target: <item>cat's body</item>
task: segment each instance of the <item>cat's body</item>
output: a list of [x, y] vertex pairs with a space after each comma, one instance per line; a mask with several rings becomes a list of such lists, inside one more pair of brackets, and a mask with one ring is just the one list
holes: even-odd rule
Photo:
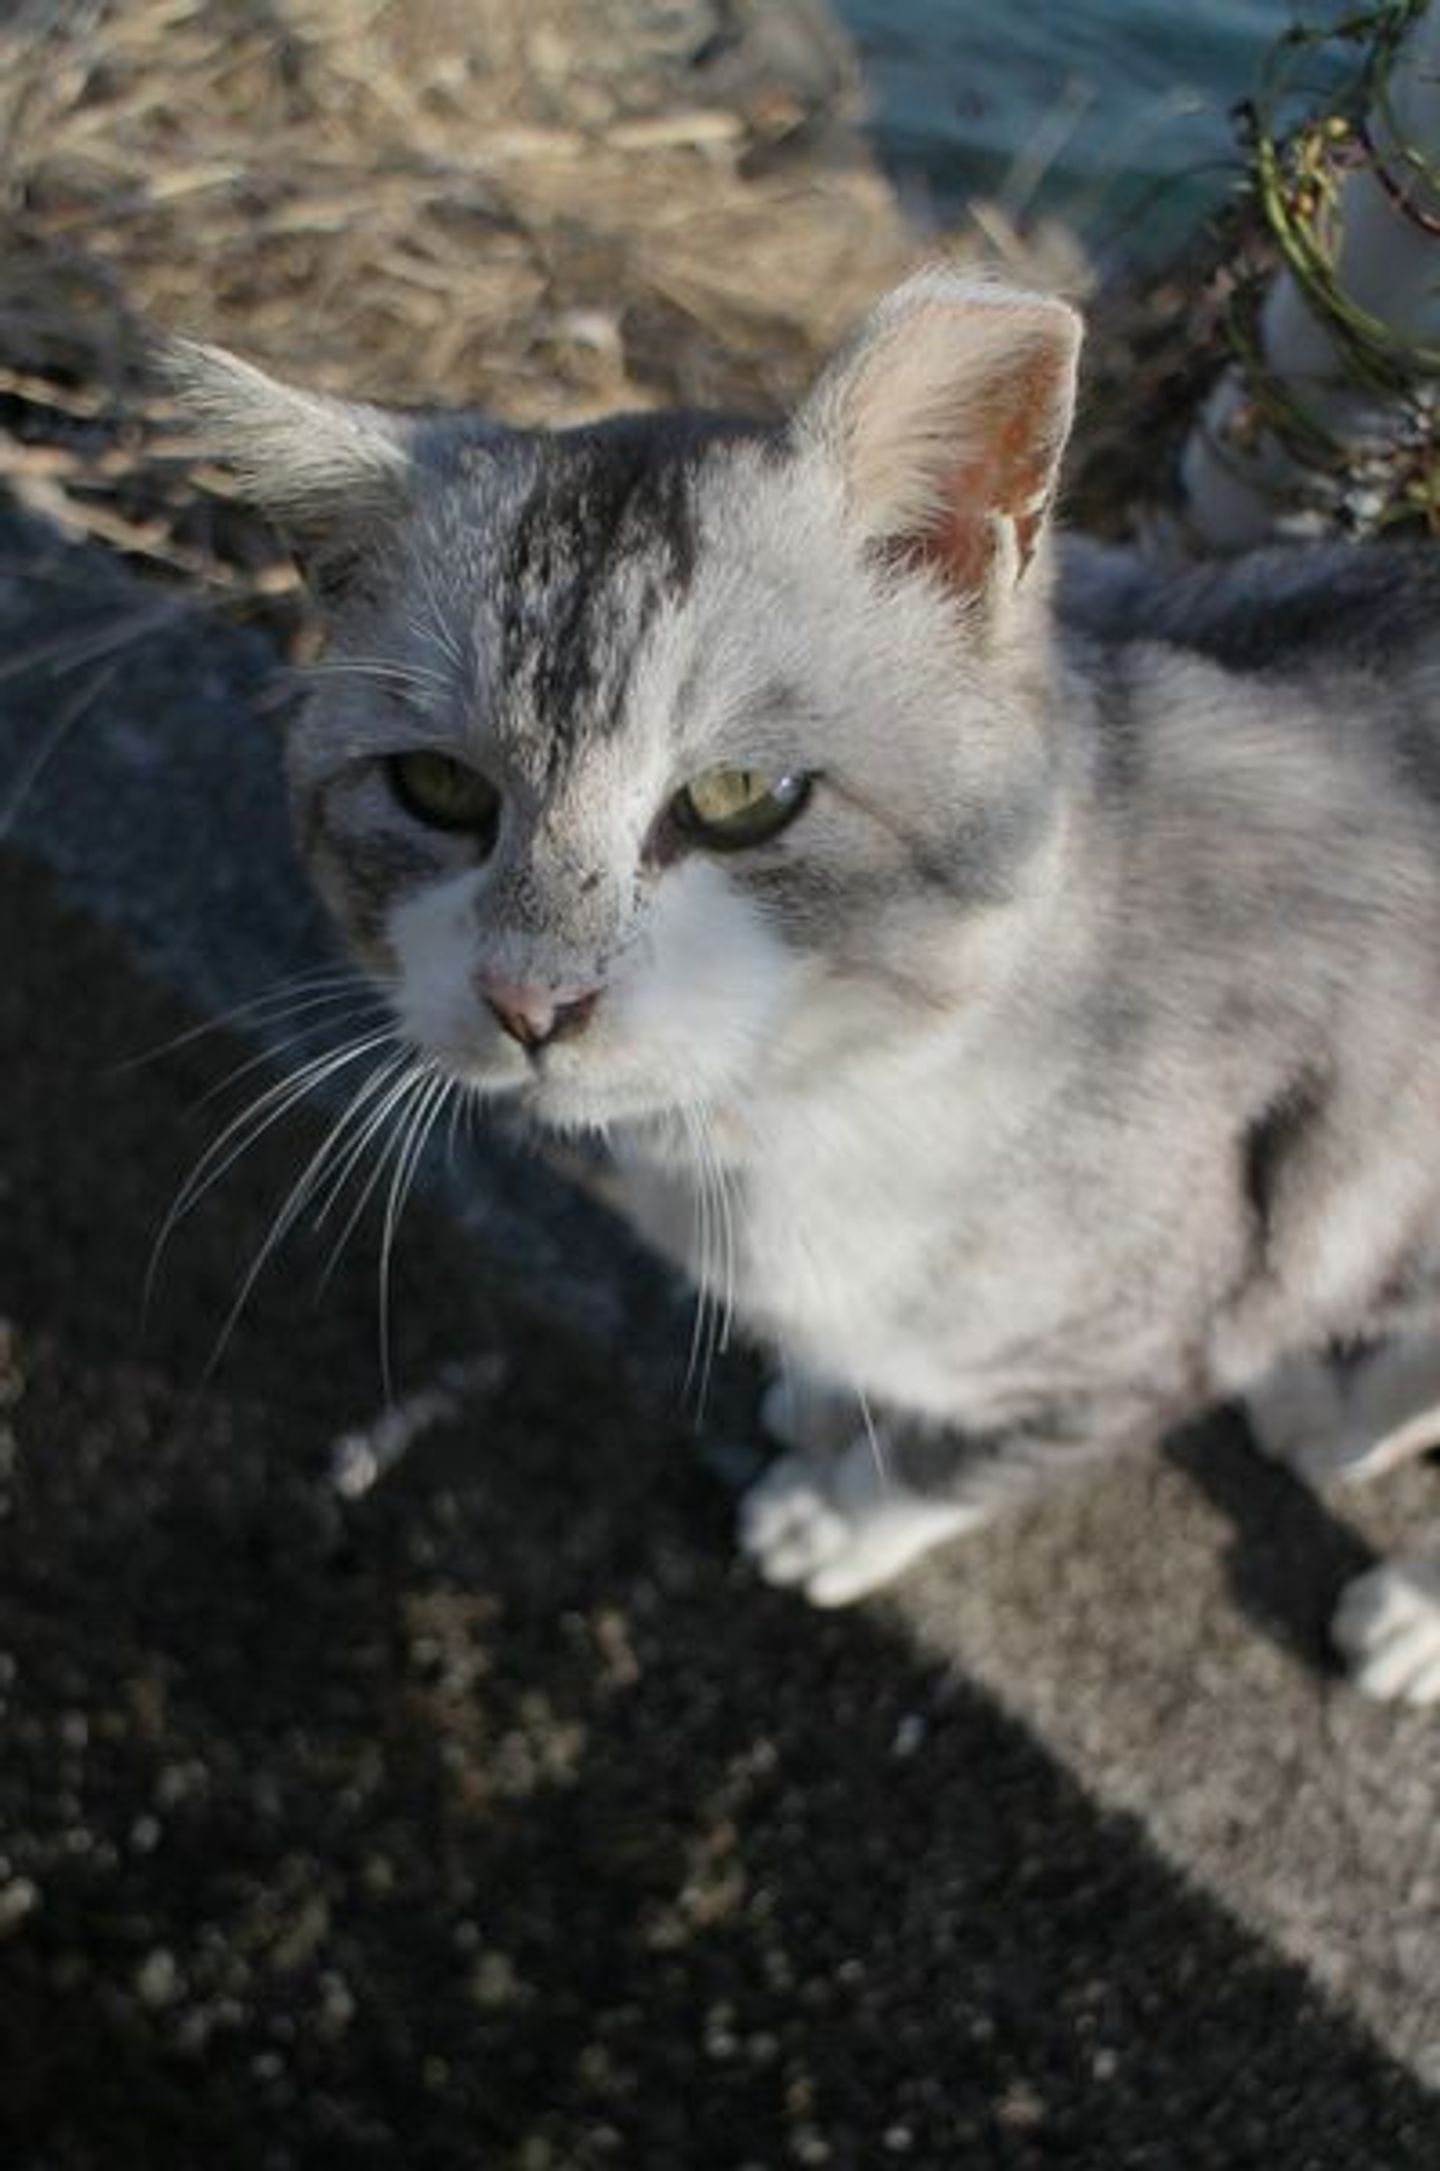
[[1220, 1395], [1255, 1388], [1285, 1359], [1432, 1320], [1440, 1300], [1440, 555], [1276, 552], [1229, 569], [1179, 573], [1074, 544], [1051, 566], [1043, 519], [1068, 421], [1077, 327], [1064, 307], [935, 275], [895, 296], [787, 431], [634, 421], [546, 440], [334, 410], [212, 361], [200, 391], [267, 496], [343, 568], [335, 666], [291, 744], [300, 826], [323, 887], [424, 1057], [556, 1125], [605, 1129], [620, 1154], [639, 1222], [783, 1359], [788, 1383], [771, 1416], [796, 1449], [751, 1496], [744, 1530], [765, 1572], [832, 1604], [858, 1594], [1043, 1475], [1145, 1438]]
[[[734, 1192], [734, 1257], [722, 1263], [739, 1311], [794, 1367], [782, 1432], [796, 1431], [795, 1394], [813, 1380], [842, 1390], [747, 1512], [751, 1546], [775, 1574], [839, 1603], [972, 1516], [891, 1516], [878, 1545], [851, 1543], [807, 1473], [827, 1432], [868, 1502], [868, 1480], [980, 1510], [1137, 1441], [1223, 1396], [1260, 1389], [1283, 1354], [1374, 1341], [1440, 1313], [1440, 1008], [1440, 559], [1425, 550], [1270, 552], [1222, 573], [1167, 570], [1074, 543], [1061, 549], [1052, 712], [1063, 748], [1064, 818], [1035, 894], [1010, 909], [1005, 968], [942, 1020], [912, 1009], [888, 1037], [871, 1016], [861, 1045], [825, 1047], [823, 1096], [803, 1055], [719, 1130]], [[685, 1158], [666, 1178], [635, 1181], [640, 1220], [696, 1272], [693, 1166]], [[1305, 1448], [1334, 1453], [1332, 1432]]]
[[[1236, 587], [1242, 614], [1262, 605], [1266, 585], [1305, 579], [1294, 604], [1331, 603], [1304, 649], [1245, 679], [1211, 661], [1236, 621], [1224, 608], [1180, 645], [1152, 639], [1143, 609], [1113, 637], [1081, 571], [1079, 609], [1062, 601], [1050, 723], [1061, 750], [1052, 834], [1032, 853], [1027, 892], [998, 909], [984, 983], [966, 989], [974, 920], [956, 912], [953, 962], [933, 929], [928, 971], [956, 989], [942, 1015], [921, 999], [853, 1004], [843, 984], [715, 1120], [717, 1145], [735, 1180], [738, 1307], [801, 1364], [908, 1412], [992, 1434], [1053, 1424], [1062, 1442], [1084, 1430], [1087, 1404], [1145, 1421], [1248, 1383], [1281, 1346], [1360, 1335], [1407, 1294], [1434, 1297], [1440, 1270], [1440, 1045], [1422, 1027], [1440, 1012], [1440, 556], [1339, 552], [1255, 560]], [[1384, 571], [1392, 583], [1356, 636], [1342, 605], [1351, 579]], [[680, 1157], [671, 1243], [691, 1258], [693, 1163]], [[1149, 608], [1162, 624], [1200, 582], [1157, 580]], [[1417, 726], [1427, 707], [1435, 726], [1417, 761]]]

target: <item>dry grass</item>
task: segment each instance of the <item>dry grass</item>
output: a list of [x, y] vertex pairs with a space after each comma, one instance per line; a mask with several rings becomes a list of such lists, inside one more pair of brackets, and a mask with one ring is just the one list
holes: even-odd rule
[[482, 404], [509, 420], [556, 422], [673, 400], [769, 406], [790, 396], [857, 313], [923, 251], [863, 156], [823, 170], [784, 153], [813, 117], [786, 88], [762, 80], [726, 103], [697, 104], [680, 55], [667, 51], [633, 0], [21, 0], [0, 31], [0, 402], [13, 427], [0, 464], [14, 494], [51, 519], [263, 609], [289, 574], [226, 500], [223, 476], [189, 470], [141, 376], [144, 328], [161, 326], [221, 340], [310, 383], [397, 402]]
[[0, 325], [8, 358], [34, 370], [62, 362], [93, 383], [113, 383], [133, 315], [229, 341], [318, 382], [397, 400], [475, 400], [521, 420], [571, 419], [623, 399], [772, 396], [915, 251], [883, 187], [871, 174], [746, 176], [766, 116], [723, 109], [677, 110], [667, 75], [636, 48], [633, 7], [513, 0], [126, 0], [52, 3], [12, 13], [0, 40], [0, 162], [8, 204]]
[[[840, 40], [806, 76], [767, 56], [737, 75], [687, 65], [704, 11], [655, 0], [13, 0], [0, 21], [0, 486], [66, 532], [94, 538], [303, 639], [309, 634], [290, 563], [216, 470], [198, 462], [142, 379], [146, 331], [160, 327], [217, 339], [312, 385], [404, 404], [478, 404], [514, 422], [570, 423], [618, 408], [691, 401], [766, 409], [790, 399], [872, 298], [938, 243], [913, 231], [865, 153]], [[1271, 263], [1249, 220], [1139, 292], [1101, 296], [1090, 349], [1089, 396], [1069, 474], [1070, 517], [1115, 535], [1168, 493], [1171, 457], [1225, 353], [1236, 279], [1258, 286]], [[1053, 233], [1021, 239], [991, 207], [976, 206], [968, 232], [945, 245], [1007, 258], [1017, 274], [1074, 291], [1085, 279], [1078, 249]], [[817, 135], [840, 155], [814, 156]]]

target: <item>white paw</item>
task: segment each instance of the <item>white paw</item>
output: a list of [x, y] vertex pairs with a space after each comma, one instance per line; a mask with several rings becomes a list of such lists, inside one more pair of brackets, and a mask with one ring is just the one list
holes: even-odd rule
[[1332, 1633], [1356, 1687], [1372, 1697], [1420, 1705], [1440, 1701], [1440, 1559], [1384, 1562], [1350, 1582], [1343, 1591], [1332, 1625]]
[[852, 1443], [837, 1459], [823, 1463], [796, 1455], [783, 1456], [751, 1488], [740, 1505], [740, 1547], [768, 1583], [801, 1589], [812, 1602], [825, 1608], [846, 1605], [894, 1580], [925, 1553], [984, 1520], [982, 1509], [930, 1501], [898, 1488], [883, 1472], [879, 1447], [866, 1436]]

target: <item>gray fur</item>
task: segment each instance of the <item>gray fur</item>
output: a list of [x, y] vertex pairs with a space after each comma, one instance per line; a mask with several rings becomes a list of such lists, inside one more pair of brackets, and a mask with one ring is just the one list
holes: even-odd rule
[[[784, 434], [662, 417], [540, 438], [415, 424], [408, 482], [339, 609], [334, 654], [370, 662], [321, 681], [291, 741], [297, 808], [326, 892], [363, 954], [384, 971], [406, 1032], [484, 1093], [514, 1099], [541, 1123], [604, 1131], [624, 1164], [639, 1223], [781, 1355], [843, 1441], [875, 1423], [874, 1451], [902, 1487], [971, 1508], [1155, 1433], [1213, 1398], [1251, 1388], [1287, 1354], [1370, 1337], [1435, 1306], [1440, 1276], [1440, 559], [1431, 550], [1293, 550], [1190, 572], [1035, 534], [1069, 409], [1074, 319], [1059, 306], [935, 275], [893, 299]], [[688, 779], [719, 763], [815, 774], [811, 806], [773, 844], [722, 858], [676, 843], [664, 810]], [[409, 744], [435, 746], [484, 765], [506, 797], [494, 854], [407, 821], [375, 762]], [[503, 1035], [473, 987], [475, 975], [601, 991], [587, 1030], [530, 1056]], [[1001, 369], [1013, 314], [1026, 383], [1049, 403], [1023, 461], [989, 464], [984, 433], [1014, 444]]]

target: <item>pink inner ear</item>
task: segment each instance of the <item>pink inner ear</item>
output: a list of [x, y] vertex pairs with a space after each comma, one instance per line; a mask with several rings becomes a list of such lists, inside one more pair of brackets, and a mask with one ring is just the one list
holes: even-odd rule
[[989, 515], [993, 501], [987, 488], [987, 463], [981, 458], [959, 464], [945, 477], [943, 510], [935, 524], [920, 540], [918, 553], [961, 589], [978, 589], [984, 585], [995, 550], [995, 536]]
[[1046, 512], [1054, 458], [1057, 375], [1052, 356], [1041, 356], [1010, 378], [981, 425], [981, 440], [974, 450], [946, 471], [941, 486], [942, 509], [933, 524], [917, 542], [919, 553], [962, 589], [979, 589], [988, 577], [996, 548], [995, 515], [1013, 522], [1022, 575], [1030, 562]]

